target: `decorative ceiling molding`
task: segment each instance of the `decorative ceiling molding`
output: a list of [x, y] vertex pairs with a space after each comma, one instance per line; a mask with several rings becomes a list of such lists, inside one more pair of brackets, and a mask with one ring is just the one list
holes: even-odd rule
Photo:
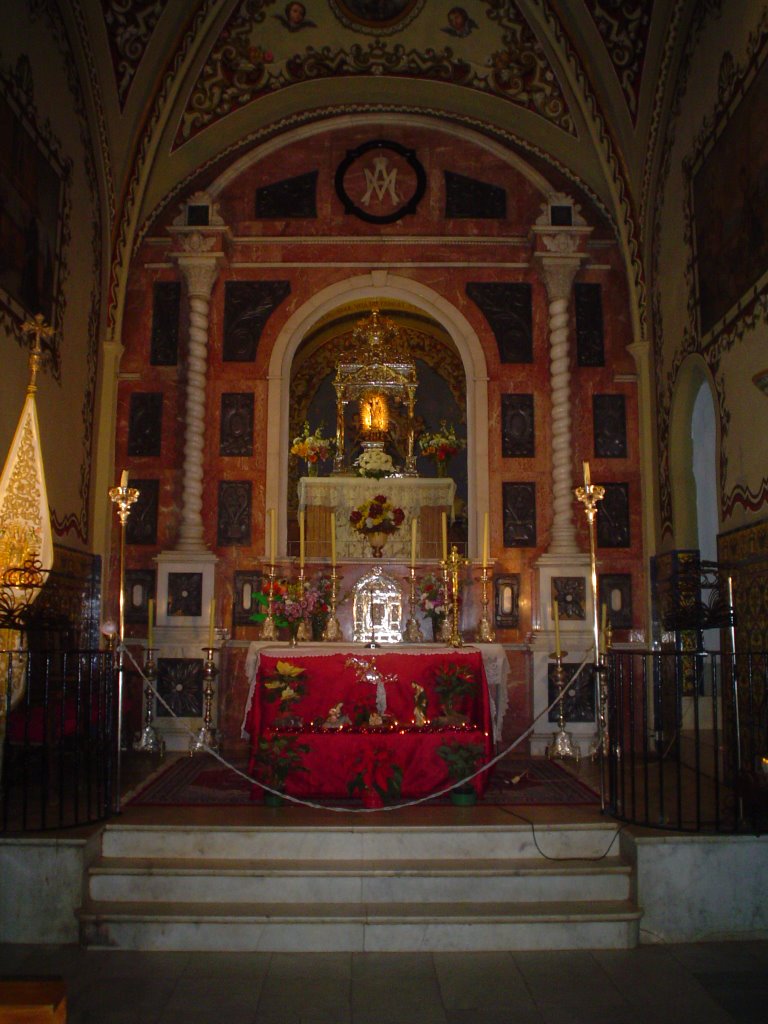
[[602, 38], [616, 73], [634, 124], [637, 118], [640, 87], [647, 49], [650, 25], [653, 12], [654, 0], [637, 1], [630, 0], [584, 0]]
[[124, 108], [127, 96], [152, 33], [166, 4], [164, 0], [101, 0], [101, 4], [105, 27], [108, 38], [120, 107]]

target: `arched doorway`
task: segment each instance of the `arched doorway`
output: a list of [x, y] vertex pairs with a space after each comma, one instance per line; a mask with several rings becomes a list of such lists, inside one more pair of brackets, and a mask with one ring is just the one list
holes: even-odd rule
[[[465, 525], [467, 549], [471, 556], [478, 553], [479, 528], [488, 505], [488, 452], [487, 371], [485, 359], [477, 335], [461, 313], [435, 292], [411, 280], [379, 271], [333, 286], [315, 296], [287, 321], [272, 352], [269, 375], [268, 466], [265, 505], [278, 508], [279, 548], [287, 553], [296, 470], [288, 453], [293, 429], [303, 408], [310, 409], [315, 400], [318, 410], [327, 406], [328, 377], [330, 373], [335, 340], [375, 306], [390, 315], [397, 315], [412, 333], [417, 357], [431, 381], [431, 405], [417, 394], [417, 417], [426, 413], [430, 419], [439, 416], [441, 394], [448, 413], [464, 417], [467, 443], [466, 462], [455, 468], [465, 474]], [[309, 387], [293, 390], [293, 383], [310, 377], [305, 362], [315, 357], [324, 370], [322, 378]], [[442, 346], [446, 365], [438, 365], [439, 351], [431, 351], [431, 341]]]

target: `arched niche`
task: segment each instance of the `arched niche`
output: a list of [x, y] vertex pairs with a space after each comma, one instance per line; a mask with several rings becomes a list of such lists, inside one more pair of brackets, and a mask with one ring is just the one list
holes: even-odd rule
[[[715, 389], [709, 369], [701, 355], [691, 355], [683, 362], [678, 373], [671, 406], [669, 443], [674, 545], [678, 549], [701, 549], [700, 524], [707, 511], [702, 505], [714, 505], [719, 520], [718, 456], [719, 448], [719, 427], [716, 414]], [[694, 444], [706, 444], [712, 450], [703, 454], [708, 464], [709, 472], [695, 472], [695, 462], [701, 462], [701, 453], [694, 450]], [[694, 418], [702, 415], [713, 426], [694, 440]]]
[[468, 543], [470, 555], [478, 555], [478, 525], [489, 506], [488, 424], [487, 369], [484, 355], [477, 335], [462, 313], [431, 288], [387, 271], [376, 271], [348, 279], [320, 291], [295, 312], [285, 324], [277, 339], [270, 359], [268, 389], [267, 474], [265, 495], [266, 507], [278, 509], [278, 547], [281, 552], [286, 552], [289, 474], [290, 404], [291, 366], [299, 346], [320, 321], [337, 311], [357, 309], [369, 311], [372, 306], [402, 305], [434, 321], [450, 338], [460, 357], [466, 381], [466, 405], [467, 451], [471, 453], [467, 469]]

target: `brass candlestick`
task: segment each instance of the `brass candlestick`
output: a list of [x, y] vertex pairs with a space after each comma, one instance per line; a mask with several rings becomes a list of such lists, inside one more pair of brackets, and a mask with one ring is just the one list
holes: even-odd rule
[[559, 692], [558, 711], [558, 731], [554, 733], [552, 743], [546, 748], [546, 754], [550, 759], [557, 758], [564, 759], [571, 757], [578, 763], [582, 757], [580, 748], [566, 728], [565, 707], [565, 691], [566, 687], [565, 672], [563, 665], [563, 659], [567, 654], [566, 650], [549, 655], [556, 661], [555, 676], [555, 682]]
[[459, 555], [457, 547], [453, 545], [444, 570], [446, 578], [450, 575], [450, 634], [448, 638], [448, 643], [455, 647], [463, 646], [464, 642], [459, 632], [459, 570], [468, 564], [467, 560]]
[[609, 751], [607, 676], [606, 666], [601, 664], [599, 634], [597, 578], [596, 562], [595, 527], [598, 502], [604, 498], [606, 488], [592, 484], [590, 478], [589, 463], [585, 461], [583, 465], [584, 473], [584, 486], [576, 488], [574, 492], [577, 499], [583, 504], [588, 523], [590, 546], [590, 561], [593, 614], [593, 638], [595, 657], [594, 661], [597, 711], [597, 734], [591, 750], [592, 757], [599, 757], [601, 762], [600, 787], [601, 809], [605, 811], [605, 758]]
[[153, 725], [153, 703], [157, 673], [157, 667], [154, 655], [156, 649], [149, 647], [145, 653], [144, 675], [146, 683], [144, 694], [145, 705], [144, 714], [144, 726], [134, 745], [134, 751], [153, 754], [158, 753], [163, 757], [165, 753], [165, 743], [159, 736]]
[[323, 640], [327, 642], [336, 642], [343, 639], [340, 624], [336, 615], [337, 597], [339, 575], [334, 567], [330, 573], [331, 585], [331, 606], [329, 616], [323, 631]]
[[493, 630], [487, 614], [489, 601], [488, 592], [488, 585], [490, 578], [489, 567], [485, 563], [482, 568], [481, 582], [482, 584], [482, 615], [478, 623], [475, 638], [477, 642], [484, 643], [493, 643], [495, 640], [495, 633]]
[[443, 583], [443, 592], [445, 603], [445, 613], [436, 636], [436, 639], [446, 644], [450, 643], [452, 624], [452, 604], [449, 583], [449, 563], [447, 559], [443, 559], [440, 564], [442, 569]]
[[190, 738], [189, 749], [190, 756], [201, 752], [218, 749], [218, 742], [215, 735], [215, 729], [212, 725], [212, 708], [214, 693], [214, 682], [218, 672], [214, 659], [215, 655], [219, 648], [211, 647], [202, 648], [206, 655], [203, 671], [204, 686], [203, 693], [204, 702], [203, 711], [203, 722], [196, 736]]
[[407, 642], [414, 643], [418, 643], [423, 642], [424, 638], [423, 633], [415, 615], [416, 599], [416, 573], [415, 566], [411, 566], [410, 570], [409, 593], [409, 615], [403, 635], [403, 639]]
[[274, 593], [276, 574], [275, 564], [271, 563], [268, 567], [268, 588], [267, 592], [268, 598], [267, 615], [262, 625], [260, 639], [267, 641], [273, 641], [277, 639], [277, 629], [274, 616]]
[[138, 499], [140, 493], [138, 489], [128, 487], [128, 472], [123, 470], [120, 486], [111, 488], [108, 493], [110, 499], [116, 507], [120, 524], [119, 589], [119, 617], [117, 637], [118, 647], [117, 735], [114, 789], [114, 811], [120, 814], [121, 806], [120, 784], [121, 780], [121, 761], [123, 718], [123, 701], [125, 670], [124, 657], [125, 572], [125, 537], [126, 527], [131, 507]]
[[[303, 617], [300, 621], [296, 633], [296, 640], [299, 642], [306, 642], [312, 639], [311, 630], [306, 618]], [[299, 567], [297, 584], [299, 600], [301, 601], [304, 597], [306, 584], [304, 566]]]

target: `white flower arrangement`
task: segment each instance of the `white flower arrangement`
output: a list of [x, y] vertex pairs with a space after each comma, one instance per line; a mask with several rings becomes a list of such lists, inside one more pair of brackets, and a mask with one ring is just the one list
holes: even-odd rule
[[379, 479], [390, 474], [394, 471], [394, 467], [391, 456], [381, 449], [374, 448], [364, 451], [353, 464], [358, 467], [360, 475]]

